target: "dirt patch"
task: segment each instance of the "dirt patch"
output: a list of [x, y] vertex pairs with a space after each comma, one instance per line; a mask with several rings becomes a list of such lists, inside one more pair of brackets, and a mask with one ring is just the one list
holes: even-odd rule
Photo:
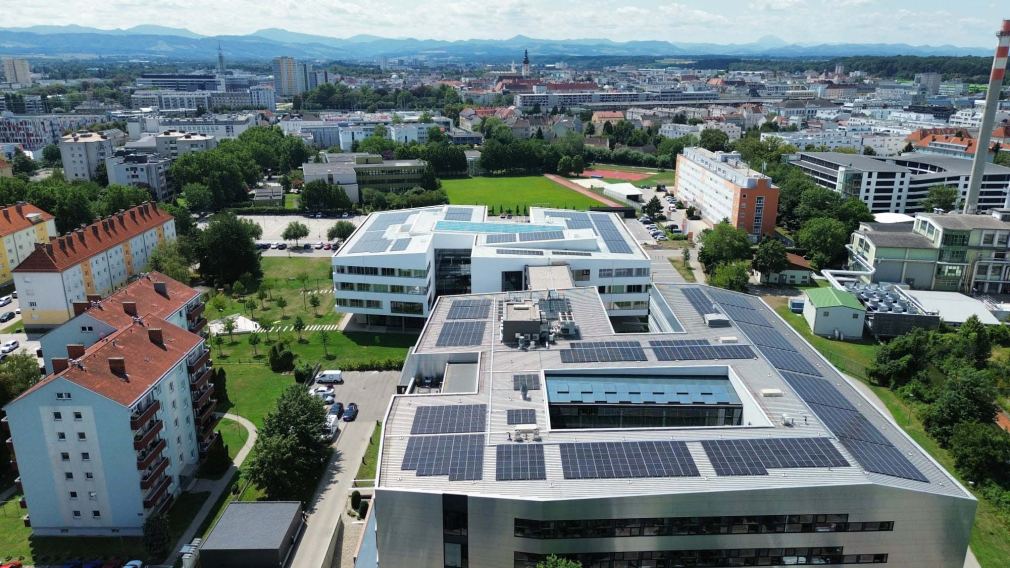
[[631, 181], [639, 181], [650, 177], [654, 174], [649, 174], [625, 171], [601, 169], [591, 169], [582, 172], [581, 177], [598, 177], [612, 179], [617, 179]]
[[580, 193], [595, 200], [608, 207], [621, 207], [621, 205], [613, 201], [599, 195], [585, 188], [562, 177], [552, 174], [544, 174], [544, 177], [567, 188]]

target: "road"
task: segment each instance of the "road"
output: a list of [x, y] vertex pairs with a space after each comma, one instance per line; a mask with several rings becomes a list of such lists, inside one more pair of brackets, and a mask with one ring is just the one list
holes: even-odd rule
[[359, 405], [360, 413], [356, 421], [342, 424], [342, 430], [334, 444], [334, 453], [312, 500], [306, 507], [307, 518], [306, 526], [298, 543], [290, 568], [328, 568], [334, 564], [333, 556], [334, 533], [341, 514], [345, 507], [352, 482], [365, 453], [372, 430], [378, 420], [382, 419], [399, 378], [399, 371], [343, 372], [345, 384], [335, 386], [336, 399], [344, 403], [355, 402]]

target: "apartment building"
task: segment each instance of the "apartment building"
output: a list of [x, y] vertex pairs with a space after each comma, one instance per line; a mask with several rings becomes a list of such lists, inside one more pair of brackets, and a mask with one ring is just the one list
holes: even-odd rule
[[31, 254], [38, 243], [47, 243], [49, 239], [57, 235], [54, 216], [29, 203], [17, 203], [17, 204], [0, 208], [0, 265], [0, 284], [9, 283], [12, 279], [12, 270]]
[[159, 243], [176, 239], [174, 218], [154, 203], [146, 203], [107, 217], [36, 247], [13, 271], [14, 282], [22, 305], [22, 315], [26, 330], [31, 332], [48, 330], [61, 324], [74, 316], [73, 303], [85, 300], [89, 294], [103, 296], [122, 286], [145, 269], [151, 253]]
[[210, 354], [203, 337], [188, 330], [189, 313], [199, 314], [203, 306], [198, 292], [153, 272], [111, 297], [75, 305], [77, 315], [46, 337], [47, 376], [5, 407], [4, 430], [13, 449], [18, 476], [16, 482], [28, 512], [23, 521], [38, 536], [141, 536], [146, 517], [167, 510], [195, 473], [196, 468], [217, 435]]
[[216, 114], [190, 118], [164, 116], [148, 114], [140, 115], [133, 115], [126, 117], [129, 140], [137, 140], [146, 134], [155, 134], [168, 130], [174, 130], [211, 136], [217, 140], [232, 139], [238, 137], [241, 133], [257, 124], [255, 114]]
[[734, 227], [745, 230], [754, 242], [774, 233], [778, 203], [778, 187], [773, 185], [769, 177], [749, 168], [737, 152], [712, 152], [700, 147], [686, 149], [677, 159], [677, 176], [674, 191], [677, 198], [694, 207], [703, 220], [712, 225], [727, 219]]
[[61, 137], [59, 146], [65, 176], [69, 181], [93, 179], [100, 164], [113, 155], [113, 143], [106, 135], [100, 133], [81, 131]]
[[[858, 383], [839, 372], [759, 298], [704, 286], [655, 284], [653, 319], [665, 319], [667, 332], [615, 334], [596, 290], [590, 287], [537, 289], [521, 294], [493, 293], [439, 298], [403, 368], [398, 389], [382, 421], [381, 453], [370, 515], [357, 557], [361, 566], [532, 568], [552, 553], [594, 568], [772, 566], [878, 564], [896, 568], [963, 565], [977, 503], [973, 495], [864, 395]], [[521, 325], [535, 338], [534, 347], [517, 343], [510, 331]], [[566, 317], [578, 324], [578, 334], [555, 333]], [[727, 327], [709, 326], [719, 316]]]
[[265, 109], [271, 111], [276, 111], [276, 94], [274, 86], [270, 85], [261, 85], [250, 87], [249, 90], [250, 100], [252, 107]]
[[106, 121], [106, 115], [65, 114], [27, 115], [18, 115], [5, 112], [0, 114], [0, 145], [15, 144], [27, 151], [39, 151], [49, 144], [60, 144], [65, 132], [83, 130], [94, 124]]
[[130, 185], [147, 189], [151, 192], [152, 198], [158, 201], [167, 201], [174, 197], [174, 191], [168, 182], [168, 171], [173, 159], [160, 155], [154, 155], [123, 150], [106, 160], [106, 166], [109, 182], [113, 184]]
[[1010, 294], [1010, 211], [1001, 208], [986, 215], [940, 214], [917, 213], [913, 223], [862, 223], [857, 231], [852, 234], [848, 247], [850, 268], [866, 273], [863, 279], [869, 282], [907, 283], [912, 289], [947, 291], [957, 291], [974, 294]]
[[292, 97], [303, 93], [316, 87], [319, 79], [311, 63], [300, 62], [290, 57], [276, 57], [272, 61], [273, 70], [274, 90], [277, 96], [284, 97]]
[[411, 327], [421, 326], [437, 296], [476, 292], [525, 291], [533, 277], [530, 271], [542, 267], [558, 267], [563, 274], [560, 280], [598, 289], [609, 315], [639, 318], [649, 315], [650, 260], [620, 220], [613, 214], [530, 208], [528, 223], [507, 222], [488, 216], [484, 206], [441, 206], [372, 213], [333, 257], [334, 292], [338, 311], [354, 313], [359, 320], [372, 324]]
[[533, 93], [520, 93], [515, 95], [515, 105], [522, 109], [531, 109], [537, 105], [542, 109], [547, 109], [555, 107], [563, 108], [588, 104], [625, 106], [645, 104], [661, 106], [665, 104], [674, 104], [679, 102], [696, 101], [718, 101], [719, 96], [718, 92], [709, 90], [691, 91], [686, 91], [674, 89], [667, 89], [659, 91], [593, 91], [571, 92]]
[[33, 81], [31, 76], [30, 65], [26, 59], [6, 57], [2, 59], [3, 74], [6, 82], [26, 86], [32, 85]]
[[200, 152], [212, 149], [217, 146], [217, 141], [213, 136], [192, 132], [186, 132], [172, 129], [168, 129], [158, 133], [154, 136], [156, 153], [173, 160], [185, 154], [193, 152]]

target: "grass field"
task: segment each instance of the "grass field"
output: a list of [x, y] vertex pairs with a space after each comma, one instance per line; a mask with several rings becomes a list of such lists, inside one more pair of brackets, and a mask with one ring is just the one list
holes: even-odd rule
[[[668, 187], [672, 187], [675, 181], [675, 170], [668, 170], [660, 171], [657, 169], [632, 166], [592, 163], [592, 169], [623, 171], [653, 174], [649, 177], [641, 180], [629, 182], [638, 187], [647, 186], [653, 186], [657, 184], [664, 184]], [[625, 180], [614, 180], [617, 182], [622, 182]]]
[[374, 480], [376, 475], [376, 471], [382, 427], [381, 422], [376, 422], [372, 433], [369, 440], [369, 445], [366, 449], [365, 454], [354, 479], [357, 480]]
[[482, 177], [462, 179], [448, 179], [442, 181], [442, 186], [448, 195], [451, 204], [485, 205], [497, 211], [511, 209], [513, 213], [523, 211], [528, 207], [538, 206], [543, 207], [584, 210], [596, 206], [603, 206], [601, 203], [589, 197], [561, 186], [541, 176], [528, 176], [526, 177], [506, 177], [498, 178]]

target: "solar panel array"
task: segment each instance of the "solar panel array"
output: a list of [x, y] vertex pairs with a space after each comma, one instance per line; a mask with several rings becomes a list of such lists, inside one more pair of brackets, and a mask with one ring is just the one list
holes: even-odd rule
[[606, 362], [633, 361], [646, 361], [647, 357], [640, 343], [633, 341], [606, 341], [604, 342], [573, 342], [569, 344], [569, 348], [560, 350], [561, 359], [563, 363]]
[[545, 298], [539, 300], [538, 305], [541, 311], [555, 314], [563, 312], [572, 312], [571, 302], [565, 298]]
[[470, 299], [468, 300], [452, 300], [447, 317], [448, 320], [472, 319], [486, 319], [490, 317], [492, 302], [490, 299]]
[[372, 253], [385, 252], [389, 246], [391, 241], [383, 236], [385, 232], [390, 226], [405, 223], [409, 217], [411, 213], [402, 211], [400, 212], [391, 212], [378, 214], [366, 228], [366, 232], [359, 236], [354, 245], [349, 252], [354, 253]]
[[525, 384], [527, 390], [540, 390], [540, 378], [538, 374], [515, 374], [513, 377], [513, 390], [520, 391]]
[[483, 432], [486, 428], [486, 404], [472, 404], [470, 405], [432, 405], [418, 406], [413, 419], [411, 431], [411, 435], [424, 434], [437, 434]]
[[619, 254], [630, 254], [632, 250], [625, 240], [623, 235], [614, 223], [611, 214], [601, 213], [595, 213], [591, 215], [592, 222], [595, 226], [597, 234], [603, 239], [609, 252]]
[[543, 256], [544, 254], [543, 250], [521, 249], [507, 249], [497, 248], [496, 253], [500, 255], [508, 255], [531, 256]]
[[486, 244], [495, 244], [512, 243], [517, 241], [516, 235], [511, 233], [494, 233], [486, 235]]
[[543, 444], [522, 444], [497, 445], [496, 450], [496, 481], [541, 480], [546, 479]]
[[695, 477], [700, 475], [685, 443], [676, 441], [640, 441], [638, 442], [614, 442], [564, 443], [559, 445], [564, 479], [593, 479], [659, 477]]
[[666, 345], [669, 341], [649, 341], [657, 360], [662, 361], [695, 360], [744, 359], [756, 358], [753, 350], [748, 345]]
[[536, 424], [535, 409], [509, 409], [507, 412], [507, 424], [511, 425], [522, 424]]
[[412, 240], [408, 238], [406, 239], [399, 239], [395, 240], [389, 250], [392, 251], [401, 251], [406, 250]]
[[446, 321], [443, 326], [436, 341], [436, 346], [474, 346], [481, 345], [483, 338], [487, 322], [483, 321]]
[[771, 439], [715, 440], [705, 440], [700, 442], [718, 476], [767, 475], [769, 469], [824, 467], [846, 467], [850, 465], [827, 438], [777, 438]]
[[808, 405], [815, 414], [859, 463], [864, 470], [890, 476], [925, 482], [929, 481], [876, 427], [823, 376], [810, 360], [793, 347], [758, 311], [758, 302], [745, 296], [712, 289], [711, 295], [785, 380]]
[[470, 480], [482, 480], [485, 437], [483, 434], [464, 434], [462, 435], [436, 436], [413, 436], [409, 439], [400, 470], [414, 470], [418, 476], [448, 475], [449, 481]]
[[519, 240], [523, 242], [534, 241], [557, 240], [564, 240], [564, 233], [561, 231], [532, 231], [519, 234]]
[[448, 207], [447, 211], [444, 218], [445, 220], [454, 221], [471, 221], [472, 210], [468, 208], [456, 207]]
[[556, 255], [571, 256], [592, 257], [592, 252], [572, 251], [563, 251], [557, 250], [559, 251], [554, 251], [555, 256]]
[[704, 317], [704, 315], [712, 313], [720, 313], [714, 302], [699, 288], [686, 288], [681, 291], [685, 297], [700, 316]]
[[564, 218], [568, 229], [594, 229], [593, 224], [590, 219], [589, 214], [581, 212], [552, 211], [545, 214], [550, 217]]

